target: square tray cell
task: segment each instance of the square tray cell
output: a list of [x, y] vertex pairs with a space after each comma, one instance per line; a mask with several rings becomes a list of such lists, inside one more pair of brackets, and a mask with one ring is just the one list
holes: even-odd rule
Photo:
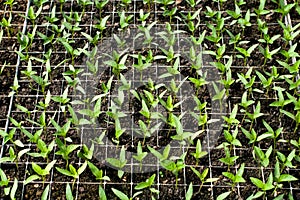
[[7, 118], [8, 110], [10, 103], [10, 98], [8, 97], [0, 97], [0, 119], [5, 119]]

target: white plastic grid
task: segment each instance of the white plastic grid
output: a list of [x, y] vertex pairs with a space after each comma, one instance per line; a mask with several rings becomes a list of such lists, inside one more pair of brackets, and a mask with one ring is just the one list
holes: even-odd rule
[[[131, 174], [131, 183], [130, 181], [131, 187], [131, 194], [130, 192], [131, 196], [133, 192], [133, 187], [132, 176]], [[76, 185], [77, 184], [76, 197], [77, 199], [78, 193], [78, 187], [80, 182], [78, 178]], [[211, 162], [210, 153], [209, 155], [209, 165], [210, 169], [214, 167], [211, 163], [210, 160]], [[158, 182], [157, 184], [159, 189], [159, 185], [161, 185], [161, 183], [159, 181], [159, 174], [157, 174], [157, 177]], [[26, 30], [26, 22], [24, 22], [23, 31], [24, 34]], [[184, 172], [184, 186], [187, 186], [186, 182], [185, 171]], [[9, 127], [8, 128], [9, 123], [9, 119], [7, 119], [6, 126], [6, 131]], [[263, 179], [264, 178], [264, 174], [263, 167], [262, 169], [261, 167]], [[11, 106], [10, 106], [9, 113], [10, 116], [10, 113], [15, 112], [11, 110]], [[53, 173], [51, 173], [51, 179], [50, 183], [52, 183]], [[37, 93], [36, 98], [37, 101], [40, 96]], [[238, 187], [238, 193], [240, 193], [240, 189], [239, 191], [240, 186], [238, 184], [237, 189]], [[291, 20], [285, 20], [287, 21], [285, 22], [290, 24]], [[210, 171], [210, 176], [212, 179], [213, 175], [211, 173], [211, 169]], [[20, 62], [19, 57], [18, 58], [18, 62], [17, 66], [18, 66]], [[114, 17], [115, 14], [114, 9], [112, 13]], [[13, 96], [11, 99], [11, 103], [10, 105], [12, 105]], [[26, 168], [27, 168], [29, 163], [26, 163]], [[290, 189], [292, 192], [292, 188], [290, 183]], [[229, 106], [231, 109], [231, 105], [229, 102]], [[94, 13], [91, 13], [91, 19], [93, 14]], [[213, 186], [213, 184], [211, 184], [211, 189]], [[159, 165], [157, 164], [158, 169], [159, 169]], [[30, 4], [30, 2], [29, 1], [28, 8]], [[289, 18], [289, 14], [288, 16], [285, 18]], [[234, 149], [234, 153], [235, 155], [235, 150], [237, 149]], [[211, 190], [212, 192], [212, 196], [213, 194], [213, 190]], [[34, 127], [32, 126], [31, 128], [33, 129]], [[24, 179], [25, 181], [26, 177], [26, 175]], [[24, 185], [23, 187], [23, 192], [24, 190]], [[50, 196], [51, 194], [51, 189], [50, 191]], [[80, 164], [80, 159], [79, 162], [78, 164]], [[51, 4], [52, 6], [52, 2], [51, 0]], [[157, 17], [156, 13], [155, 16], [156, 17]], [[178, 22], [177, 25], [178, 26], [179, 26]], [[90, 30], [91, 32], [91, 28], [90, 26]], [[104, 182], [104, 186], [105, 188], [105, 184]], [[295, 62], [295, 60], [292, 61]], [[61, 113], [59, 112], [58, 112], [59, 114]], [[39, 52], [34, 52], [37, 53]], [[63, 80], [62, 83], [63, 85]], [[209, 140], [208, 143], [209, 145]], [[31, 145], [30, 143], [29, 146]], [[2, 155], [2, 150], [1, 153]], [[185, 191], [186, 193], [186, 188]], [[290, 45], [292, 45], [291, 43]], [[63, 53], [62, 51], [61, 53]], [[19, 95], [18, 97], [20, 97]], [[114, 3], [115, 5], [115, 2]], [[64, 67], [65, 69], [65, 66]], [[18, 67], [17, 68], [18, 70]], [[209, 133], [209, 130], [208, 131]], [[82, 135], [81, 136], [82, 138]], [[2, 146], [3, 148], [3, 145]], [[23, 197], [22, 198], [23, 200]]]

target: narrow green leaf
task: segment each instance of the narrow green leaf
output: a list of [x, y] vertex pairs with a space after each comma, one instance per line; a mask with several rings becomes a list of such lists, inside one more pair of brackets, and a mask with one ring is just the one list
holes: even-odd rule
[[229, 191], [224, 193], [223, 193], [218, 196], [217, 199], [218, 200], [223, 200], [227, 198], [231, 193], [231, 191]]
[[66, 190], [66, 199], [69, 200], [73, 200], [73, 196], [72, 191], [70, 187], [69, 183], [67, 183]]
[[48, 196], [50, 187], [50, 185], [48, 184], [42, 194], [41, 199], [42, 200], [48, 200]]
[[98, 191], [100, 200], [107, 200], [106, 194], [104, 189], [103, 189], [101, 185], [99, 185], [99, 190]]

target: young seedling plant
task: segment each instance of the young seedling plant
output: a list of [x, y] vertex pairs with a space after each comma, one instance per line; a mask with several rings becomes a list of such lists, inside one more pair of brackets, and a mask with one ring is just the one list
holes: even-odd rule
[[52, 161], [48, 164], [47, 165], [45, 168], [46, 169], [40, 168], [42, 167], [37, 164], [33, 162], [32, 164], [32, 168], [35, 172], [36, 174], [37, 172], [37, 175], [35, 174], [28, 177], [24, 183], [25, 184], [27, 184], [35, 180], [42, 178], [43, 183], [43, 187], [44, 187], [44, 183], [46, 179], [46, 176], [49, 175], [51, 170], [55, 164], [57, 160], [54, 160]]

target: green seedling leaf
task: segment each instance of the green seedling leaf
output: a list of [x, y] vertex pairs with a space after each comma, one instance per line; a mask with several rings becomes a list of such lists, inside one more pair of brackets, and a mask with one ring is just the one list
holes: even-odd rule
[[66, 190], [66, 199], [69, 200], [73, 200], [74, 199], [73, 196], [71, 188], [69, 184], [70, 183], [67, 183]]
[[231, 191], [229, 191], [224, 193], [223, 193], [218, 196], [217, 199], [218, 200], [223, 200], [227, 198], [231, 193]]
[[121, 200], [130, 200], [127, 196], [127, 195], [120, 191], [116, 189], [112, 188], [113, 193]]
[[107, 200], [106, 194], [104, 189], [103, 189], [101, 185], [99, 185], [99, 189], [98, 192], [100, 200]]
[[47, 200], [48, 198], [50, 188], [50, 184], [48, 184], [42, 194], [41, 199], [42, 200]]
[[17, 178], [14, 178], [14, 182], [10, 192], [10, 196], [11, 200], [16, 200], [15, 196], [18, 186], [18, 182]]
[[186, 193], [186, 198], [184, 199], [188, 200], [192, 200], [191, 199], [193, 195], [193, 183], [191, 182]]
[[32, 182], [33, 181], [37, 180], [41, 177], [37, 175], [32, 175], [30, 176], [24, 181], [24, 185], [25, 185]]

